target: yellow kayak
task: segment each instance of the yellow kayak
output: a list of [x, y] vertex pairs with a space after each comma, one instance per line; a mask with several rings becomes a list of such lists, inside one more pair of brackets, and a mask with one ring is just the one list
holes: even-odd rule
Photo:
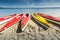
[[44, 24], [48, 26], [50, 26], [49, 23], [45, 20], [46, 19], [37, 14], [32, 14], [32, 17], [39, 22]]

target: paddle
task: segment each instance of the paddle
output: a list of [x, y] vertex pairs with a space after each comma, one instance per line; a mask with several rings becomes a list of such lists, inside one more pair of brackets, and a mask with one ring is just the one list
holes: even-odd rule
[[17, 31], [15, 32], [19, 33], [22, 32], [21, 27], [21, 22], [20, 20], [17, 28]]

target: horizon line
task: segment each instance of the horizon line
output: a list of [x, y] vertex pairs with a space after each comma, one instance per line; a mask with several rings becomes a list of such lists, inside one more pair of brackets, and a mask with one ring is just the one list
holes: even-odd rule
[[36, 7], [30, 6], [32, 7], [0, 7], [0, 9], [7, 9], [12, 8], [10, 9], [15, 8], [13, 9], [18, 8], [18, 9], [21, 8], [55, 8], [53, 9], [58, 8], [60, 8], [60, 6], [42, 6], [38, 7], [40, 6]]

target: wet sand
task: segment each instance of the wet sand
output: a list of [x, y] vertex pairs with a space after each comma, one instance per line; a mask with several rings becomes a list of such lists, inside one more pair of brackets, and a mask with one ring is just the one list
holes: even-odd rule
[[[12, 25], [12, 27], [3, 33], [0, 33], [0, 40], [60, 40], [60, 32], [57, 31], [53, 29], [49, 28], [47, 30], [43, 30], [45, 29], [41, 26], [37, 25], [34, 21], [30, 19], [28, 24], [25, 30], [20, 33], [16, 33], [17, 25], [18, 27], [18, 21], [16, 24]], [[55, 27], [53, 24], [51, 25], [54, 27]], [[2, 26], [1, 24], [0, 26]], [[4, 24], [3, 23], [3, 25], [4, 25]], [[58, 28], [58, 27], [57, 26], [57, 28]]]

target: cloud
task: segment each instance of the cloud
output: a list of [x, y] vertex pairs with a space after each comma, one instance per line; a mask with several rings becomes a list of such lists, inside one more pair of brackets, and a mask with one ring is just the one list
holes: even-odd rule
[[41, 2], [60, 2], [60, 0], [41, 0]]
[[60, 0], [0, 0], [0, 6], [12, 6], [10, 7], [15, 6], [59, 6], [60, 4]]

